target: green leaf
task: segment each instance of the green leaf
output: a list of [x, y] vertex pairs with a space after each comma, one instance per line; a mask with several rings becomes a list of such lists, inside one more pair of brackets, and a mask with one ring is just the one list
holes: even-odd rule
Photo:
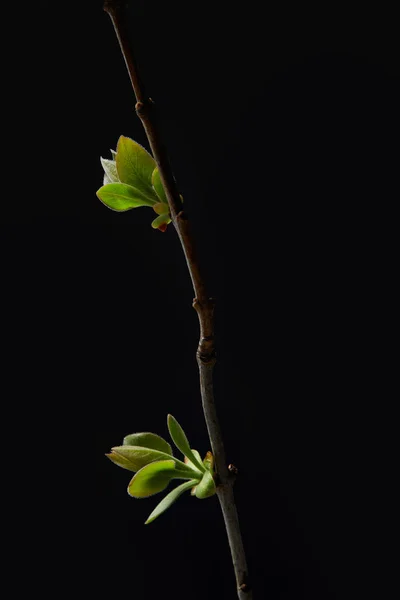
[[167, 226], [171, 221], [170, 215], [168, 214], [162, 214], [152, 221], [151, 226], [156, 229], [160, 229], [164, 232]]
[[131, 471], [135, 471], [139, 469], [133, 468], [132, 464], [128, 458], [117, 453], [112, 450], [111, 453], [107, 453], [106, 456], [116, 465]]
[[200, 462], [201, 462], [201, 458], [200, 454], [197, 450], [193, 449], [192, 450], [192, 451], [198, 460]]
[[195, 479], [190, 481], [182, 484], [177, 487], [168, 494], [156, 507], [149, 516], [145, 523], [148, 524], [152, 522], [169, 508], [185, 491], [190, 489], [192, 486], [198, 482]]
[[[146, 465], [155, 461], [166, 460], [171, 459], [171, 455], [167, 453], [150, 448], [136, 446], [122, 445], [124, 446], [113, 447], [111, 454], [106, 455], [116, 464], [131, 471], [138, 471]], [[188, 474], [191, 478], [194, 476], [194, 471], [189, 465], [185, 465], [182, 461], [174, 458], [177, 469]]]
[[100, 160], [105, 173], [110, 183], [114, 183], [119, 182], [119, 180], [117, 171], [116, 162], [112, 160], [105, 159], [101, 157]]
[[159, 201], [158, 197], [152, 186], [152, 174], [156, 164], [152, 156], [138, 143], [127, 137], [121, 136], [118, 142], [116, 160], [117, 170], [120, 181], [135, 188], [153, 204]]
[[161, 437], [153, 433], [145, 432], [140, 433], [135, 433], [125, 436], [123, 440], [123, 445], [132, 446], [138, 446], [152, 449], [160, 451], [168, 454], [172, 456], [173, 454], [170, 444]]
[[[191, 462], [187, 456], [185, 456], [184, 459], [184, 463], [188, 465], [197, 470], [197, 467]], [[201, 462], [201, 457], [198, 451], [194, 449], [192, 449], [192, 451], [196, 458]]]
[[139, 446], [134, 446], [122, 445], [124, 446], [112, 447], [111, 455], [107, 455], [111, 460], [120, 466], [132, 471], [138, 471], [146, 465], [155, 461], [166, 460], [171, 459], [171, 454], [150, 448], [147, 448]]
[[197, 498], [202, 499], [212, 496], [216, 493], [216, 489], [215, 482], [210, 472], [207, 470], [204, 474], [201, 480], [198, 484], [196, 488], [195, 494]]
[[168, 427], [171, 437], [173, 441], [177, 447], [201, 472], [205, 472], [206, 470], [200, 459], [200, 462], [191, 449], [187, 438], [182, 428], [177, 421], [172, 415], [168, 414], [167, 423], [168, 421]]
[[152, 184], [157, 194], [161, 201], [162, 202], [167, 204], [168, 207], [168, 202], [163, 185], [161, 179], [158, 167], [156, 167], [153, 172], [152, 175]]
[[169, 213], [169, 206], [163, 202], [160, 202], [153, 205], [153, 210], [159, 215], [161, 215]]
[[175, 460], [164, 460], [151, 463], [139, 470], [129, 483], [128, 490], [129, 495], [138, 498], [144, 498], [158, 493], [162, 491], [166, 488], [173, 477], [173, 474], [175, 470]]
[[141, 206], [152, 206], [152, 203], [136, 189], [131, 186], [121, 183], [110, 183], [100, 188], [97, 192], [97, 197], [108, 207], [115, 211], [122, 212]]

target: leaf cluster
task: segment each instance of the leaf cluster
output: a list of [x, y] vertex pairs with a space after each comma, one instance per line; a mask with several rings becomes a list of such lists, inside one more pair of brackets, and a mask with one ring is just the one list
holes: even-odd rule
[[152, 208], [158, 216], [151, 223], [153, 228], [165, 231], [171, 220], [168, 201], [161, 180], [159, 170], [153, 157], [139, 144], [126, 136], [120, 136], [116, 151], [111, 150], [112, 159], [100, 158], [104, 172], [103, 185], [96, 193], [101, 202], [111, 209], [118, 212], [124, 212], [135, 208], [144, 206]]
[[150, 523], [168, 509], [185, 491], [190, 490], [192, 495], [202, 499], [212, 496], [216, 493], [214, 465], [212, 453], [208, 451], [203, 461], [198, 451], [191, 448], [185, 433], [177, 421], [172, 415], [168, 415], [167, 423], [170, 435], [175, 445], [184, 455], [183, 461], [176, 458], [169, 443], [161, 437], [153, 433], [146, 432], [129, 434], [124, 438], [122, 446], [113, 447], [110, 453], [105, 455], [113, 462], [119, 466], [136, 473], [128, 485], [128, 494], [136, 498], [143, 498], [151, 496], [165, 490], [173, 479], [187, 480], [170, 492], [156, 507], [147, 519], [146, 524]]

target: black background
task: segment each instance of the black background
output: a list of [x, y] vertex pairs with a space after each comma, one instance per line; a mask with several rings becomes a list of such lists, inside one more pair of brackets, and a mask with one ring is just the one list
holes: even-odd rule
[[[399, 75], [397, 22], [386, 8], [349, 7], [349, 3], [262, 3], [250, 1], [237, 6], [232, 3], [131, 2], [126, 16], [147, 93], [154, 99], [174, 172], [192, 222], [212, 296], [216, 298], [218, 361], [215, 373], [216, 398], [228, 459], [239, 467], [236, 495], [256, 600], [355, 598], [366, 582], [365, 562], [375, 529], [373, 520], [380, 432], [375, 405], [379, 376], [373, 341], [380, 326], [381, 279], [392, 236], [385, 231], [397, 200]], [[189, 275], [172, 225], [164, 234], [149, 227], [154, 216], [145, 208], [117, 215], [101, 204], [94, 194], [103, 182], [99, 156], [107, 157], [122, 133], [149, 147], [136, 114], [129, 80], [110, 20], [99, 3], [37, 2], [22, 11], [5, 57], [12, 59], [12, 89], [16, 89], [14, 133], [5, 136], [19, 158], [14, 192], [3, 202], [2, 244], [4, 372], [10, 382], [5, 388], [4, 429], [22, 449], [18, 472], [24, 481], [16, 505], [32, 561], [37, 558], [29, 585], [32, 590], [55, 589], [98, 598], [235, 598], [234, 578], [217, 498], [201, 502], [186, 495], [151, 526], [142, 524], [161, 497], [138, 501], [125, 492], [131, 474], [112, 465], [103, 455], [129, 432], [151, 430], [167, 438], [166, 414], [171, 412], [183, 426], [194, 447], [204, 454], [209, 449], [199, 394], [195, 354], [199, 332]]]

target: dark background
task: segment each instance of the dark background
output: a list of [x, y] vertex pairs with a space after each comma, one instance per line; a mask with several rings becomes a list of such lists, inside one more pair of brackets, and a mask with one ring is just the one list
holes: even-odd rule
[[[126, 17], [148, 94], [155, 100], [171, 162], [195, 233], [212, 294], [216, 299], [218, 361], [215, 372], [215, 391], [228, 459], [240, 469], [235, 491], [256, 600], [356, 598], [371, 583], [365, 560], [376, 547], [374, 516], [382, 432], [378, 417], [382, 380], [375, 341], [385, 317], [385, 268], [393, 240], [390, 226], [398, 197], [399, 81], [398, 40], [394, 15], [382, 5], [349, 7], [348, 3], [249, 2], [236, 6], [232, 3], [130, 2]], [[132, 90], [110, 20], [99, 3], [37, 2], [18, 9], [18, 23], [3, 56], [13, 75], [8, 90], [17, 117], [3, 114], [4, 124], [14, 128], [5, 138], [18, 162], [12, 192], [3, 202], [2, 247], [3, 313], [4, 433], [18, 440], [18, 478], [23, 476], [22, 493], [16, 495], [16, 523], [25, 522], [19, 535], [31, 566], [30, 589], [37, 592], [56, 589], [67, 594], [103, 598], [177, 599], [235, 598], [233, 571], [217, 498], [201, 502], [187, 495], [150, 526], [142, 524], [162, 496], [140, 501], [127, 496], [129, 473], [112, 465], [103, 455], [129, 432], [151, 430], [167, 438], [166, 414], [171, 412], [183, 426], [194, 447], [204, 454], [209, 448], [199, 394], [195, 354], [199, 332], [190, 281], [173, 227], [162, 233], [149, 227], [154, 215], [145, 208], [120, 214], [107, 210], [94, 195], [103, 182], [99, 156], [107, 157], [122, 133], [149, 147], [135, 111]]]

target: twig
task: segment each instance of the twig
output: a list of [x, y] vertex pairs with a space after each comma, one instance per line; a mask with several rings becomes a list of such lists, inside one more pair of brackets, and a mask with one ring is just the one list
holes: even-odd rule
[[220, 502], [228, 537], [235, 573], [239, 600], [252, 600], [245, 554], [240, 529], [233, 491], [234, 478], [227, 468], [223, 443], [215, 406], [213, 388], [213, 369], [216, 361], [214, 342], [214, 300], [208, 295], [195, 250], [187, 215], [182, 209], [182, 204], [167, 154], [156, 125], [153, 100], [146, 97], [128, 37], [122, 13], [122, 0], [104, 0], [104, 10], [110, 15], [128, 71], [136, 99], [136, 111], [143, 124], [153, 155], [157, 165], [170, 208], [171, 218], [179, 237], [184, 253], [191, 278], [195, 295], [193, 305], [198, 315], [200, 327], [200, 339], [196, 355], [199, 368], [202, 403], [217, 474], [217, 495]]

